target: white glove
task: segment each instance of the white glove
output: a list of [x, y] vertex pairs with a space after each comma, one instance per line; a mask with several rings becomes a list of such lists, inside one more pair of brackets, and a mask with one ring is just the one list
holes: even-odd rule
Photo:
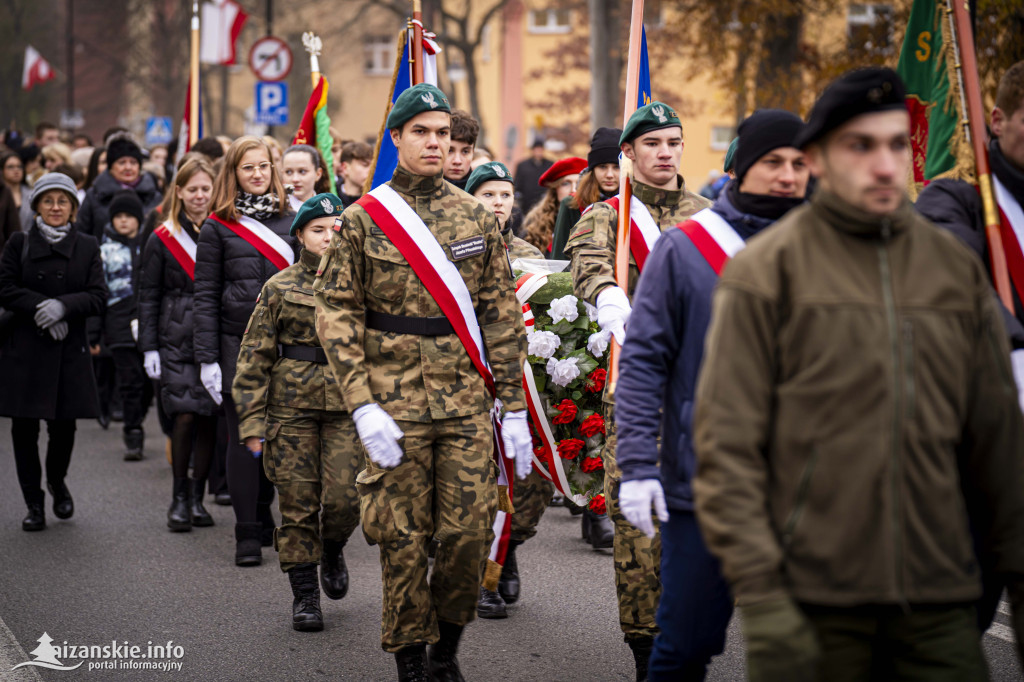
[[145, 351], [144, 356], [144, 366], [146, 373], [151, 380], [159, 380], [161, 377], [161, 366], [159, 352], [155, 350], [150, 351]]
[[528, 423], [527, 411], [522, 411], [508, 413], [502, 418], [501, 429], [505, 455], [509, 459], [514, 459], [517, 478], [523, 479], [532, 471], [532, 448], [533, 442]]
[[654, 538], [655, 530], [651, 514], [652, 503], [659, 521], [663, 523], [669, 521], [669, 516], [662, 486], [657, 479], [628, 480], [620, 483], [618, 504], [621, 511], [625, 517], [631, 524], [650, 538]]
[[369, 458], [377, 465], [386, 468], [393, 468], [401, 462], [403, 453], [398, 441], [404, 434], [393, 419], [378, 404], [372, 403], [361, 407], [354, 411], [352, 415], [360, 439]]
[[1024, 410], [1024, 349], [1011, 351], [1011, 362], [1013, 373], [1018, 390], [1018, 399], [1022, 410]]
[[222, 385], [222, 372], [219, 363], [202, 363], [200, 373], [201, 383], [210, 395], [216, 405], [221, 405], [223, 398], [221, 393]]
[[67, 336], [68, 330], [68, 323], [64, 320], [60, 320], [46, 329], [54, 340], [61, 341]]
[[631, 307], [628, 297], [621, 287], [611, 286], [602, 290], [597, 297], [597, 311], [598, 323], [602, 330], [611, 332], [620, 346], [624, 343], [626, 336], [625, 327], [631, 314]]
[[130, 321], [130, 328], [133, 340], [138, 343], [138, 333], [139, 323], [137, 318]]

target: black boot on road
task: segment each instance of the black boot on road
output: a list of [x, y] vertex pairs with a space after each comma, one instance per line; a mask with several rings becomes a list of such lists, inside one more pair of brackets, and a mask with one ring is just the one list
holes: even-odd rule
[[589, 530], [587, 539], [594, 549], [605, 549], [613, 547], [614, 535], [614, 530], [611, 522], [606, 514], [597, 514], [588, 509], [584, 509], [584, 520], [589, 519]]
[[439, 642], [431, 647], [429, 654], [430, 676], [436, 682], [465, 682], [458, 665], [456, 655], [459, 641], [463, 630], [463, 626], [444, 621], [438, 621], [440, 636]]
[[215, 525], [212, 517], [203, 505], [203, 498], [205, 489], [206, 481], [195, 479], [191, 485], [190, 512], [192, 525], [198, 527], [206, 527]]
[[261, 543], [260, 539], [262, 526], [258, 521], [251, 523], [235, 523], [236, 551], [235, 563], [239, 566], [257, 566], [261, 564], [262, 560]]
[[22, 530], [28, 532], [40, 531], [45, 529], [46, 525], [45, 521], [44, 504], [40, 503], [32, 503], [28, 504], [28, 513], [22, 522]]
[[477, 613], [478, 617], [486, 619], [501, 619], [507, 617], [506, 603], [498, 592], [491, 591], [481, 586], [480, 591], [477, 608]]
[[432, 682], [427, 670], [427, 664], [426, 645], [420, 644], [401, 648], [395, 655], [399, 682]]
[[48, 482], [47, 486], [53, 498], [53, 511], [55, 516], [60, 519], [68, 519], [72, 517], [74, 512], [74, 506], [72, 497], [66, 485], [62, 480], [58, 482]]
[[653, 646], [653, 638], [640, 636], [629, 639], [627, 642], [631, 649], [634, 656], [636, 673], [636, 682], [644, 682], [648, 677], [649, 661]]
[[173, 495], [172, 502], [167, 515], [167, 525], [172, 532], [187, 532], [192, 530], [192, 524], [190, 510], [190, 499], [189, 478], [175, 478], [173, 482]]
[[349, 585], [349, 575], [343, 553], [345, 542], [341, 541], [324, 540], [320, 565], [320, 583], [325, 595], [332, 600], [339, 600], [346, 595]]
[[499, 578], [498, 589], [499, 594], [506, 604], [513, 604], [518, 601], [520, 594], [520, 581], [516, 557], [516, 548], [520, 543], [514, 540], [509, 543], [504, 564]]
[[126, 429], [123, 436], [125, 448], [124, 461], [139, 461], [143, 459], [144, 431], [140, 428]]
[[320, 607], [320, 596], [317, 578], [317, 565], [312, 563], [302, 563], [287, 571], [293, 595], [292, 627], [298, 631], [318, 631], [323, 630], [323, 619]]

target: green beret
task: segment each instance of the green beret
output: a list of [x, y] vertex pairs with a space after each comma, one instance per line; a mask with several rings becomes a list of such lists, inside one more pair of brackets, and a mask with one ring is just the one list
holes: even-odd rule
[[312, 220], [327, 216], [340, 216], [344, 209], [341, 199], [333, 193], [322, 193], [311, 197], [305, 201], [299, 209], [293, 221], [290, 231], [290, 235], [295, 236], [296, 232]]
[[734, 168], [734, 159], [736, 151], [738, 147], [739, 137], [735, 137], [730, 144], [724, 159], [724, 165], [723, 170], [727, 173]]
[[620, 146], [625, 143], [629, 142], [642, 135], [652, 131], [673, 127], [682, 127], [681, 121], [675, 111], [667, 105], [658, 101], [654, 101], [634, 111], [625, 127], [619, 141]]
[[493, 180], [503, 181], [513, 184], [512, 176], [507, 167], [503, 164], [499, 162], [488, 162], [477, 167], [471, 174], [468, 179], [464, 190], [470, 194], [474, 194], [477, 188], [484, 183]]
[[435, 86], [427, 83], [420, 83], [405, 90], [394, 103], [386, 121], [386, 126], [389, 130], [400, 128], [406, 122], [420, 113], [431, 111], [441, 111], [451, 114], [449, 101], [442, 91]]

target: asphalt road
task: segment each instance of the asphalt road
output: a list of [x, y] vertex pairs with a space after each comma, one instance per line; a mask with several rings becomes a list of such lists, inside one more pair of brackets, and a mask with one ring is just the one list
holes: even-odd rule
[[[77, 507], [74, 518], [64, 522], [54, 518], [47, 498], [47, 531], [23, 533], [19, 526], [25, 510], [15, 474], [8, 419], [0, 419], [0, 680], [140, 680], [161, 679], [202, 680], [394, 680], [394, 659], [379, 648], [380, 572], [377, 549], [366, 545], [358, 531], [345, 551], [351, 575], [351, 592], [339, 602], [322, 599], [326, 628], [321, 633], [297, 633], [290, 626], [291, 593], [272, 551], [265, 548], [262, 567], [235, 568], [232, 509], [206, 503], [218, 525], [176, 535], [165, 526], [171, 490], [171, 476], [154, 416], [150, 415], [145, 461], [122, 462], [119, 424], [105, 432], [93, 421], [81, 421], [68, 480]], [[594, 551], [579, 539], [579, 521], [562, 508], [552, 508], [545, 514], [538, 536], [518, 550], [523, 593], [505, 621], [475, 621], [466, 630], [458, 659], [468, 680], [539, 681], [633, 680], [633, 660], [618, 628], [610, 551]], [[29, 660], [45, 631], [53, 641], [50, 646], [129, 646], [170, 645], [171, 657], [154, 650], [149, 660], [180, 665], [180, 669], [160, 671], [134, 669], [88, 670], [89, 663], [100, 659], [56, 655], [65, 667], [84, 661], [76, 670], [10, 667]], [[1002, 629], [984, 639], [994, 681], [1022, 680], [1004, 614], [999, 615]], [[708, 680], [744, 680], [742, 642], [734, 619], [725, 653], [714, 661]]]

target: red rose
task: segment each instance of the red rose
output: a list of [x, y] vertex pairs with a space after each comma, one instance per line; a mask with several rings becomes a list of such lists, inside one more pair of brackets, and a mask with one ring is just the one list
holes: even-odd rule
[[557, 450], [560, 457], [567, 460], [572, 460], [576, 458], [582, 450], [585, 444], [582, 440], [572, 438], [562, 440], [558, 443]]
[[569, 424], [575, 419], [578, 413], [578, 407], [569, 399], [565, 399], [555, 406], [555, 409], [559, 410], [560, 414], [553, 419], [553, 424]]
[[599, 368], [592, 371], [587, 377], [585, 383], [585, 390], [592, 392], [599, 392], [604, 389], [607, 375], [606, 369]]
[[539, 460], [543, 462], [548, 462], [551, 458], [550, 450], [546, 445], [541, 445], [534, 448], [533, 451]]
[[585, 457], [582, 462], [580, 468], [583, 473], [592, 473], [598, 471], [603, 470], [603, 463], [601, 457]]
[[591, 511], [599, 515], [606, 513], [606, 507], [605, 496], [602, 494], [598, 494], [591, 499], [588, 506]]
[[604, 418], [599, 414], [596, 413], [583, 420], [579, 430], [582, 435], [587, 438], [592, 437], [598, 433], [606, 433]]

